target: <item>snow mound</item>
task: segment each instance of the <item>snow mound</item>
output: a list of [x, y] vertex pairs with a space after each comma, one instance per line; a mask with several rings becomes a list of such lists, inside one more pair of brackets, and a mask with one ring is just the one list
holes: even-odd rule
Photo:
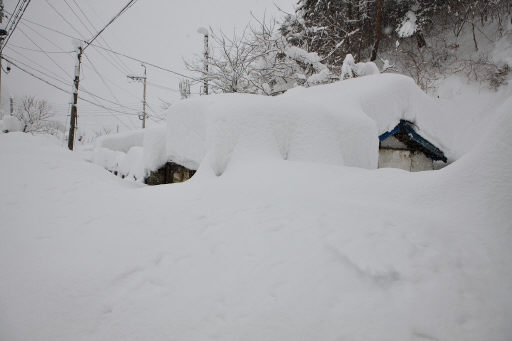
[[0, 132], [15, 132], [23, 130], [23, 126], [21, 121], [15, 117], [13, 116], [4, 116], [2, 120], [0, 120]]
[[95, 149], [93, 155], [93, 162], [114, 173], [130, 179], [142, 182], [149, 172], [156, 170], [166, 162], [165, 139], [165, 131], [164, 127], [156, 127], [146, 129], [114, 134], [102, 137], [97, 140]]
[[380, 74], [380, 71], [374, 62], [363, 62], [355, 63], [354, 57], [350, 54], [347, 54], [344, 60], [341, 71], [340, 79], [342, 80], [351, 78], [355, 77], [359, 77], [371, 75]]
[[241, 94], [216, 95], [183, 101], [172, 107], [167, 114], [167, 158], [194, 170], [206, 159], [216, 174], [223, 174], [229, 163], [241, 158], [250, 159], [269, 158], [293, 160], [358, 167], [373, 169], [377, 167], [379, 135], [392, 129], [402, 118], [417, 123], [421, 134], [444, 150], [443, 140], [434, 134], [443, 111], [417, 87], [412, 79], [404, 76], [388, 74], [378, 74], [310, 88], [295, 88], [278, 97], [269, 97]]
[[114, 151], [118, 151], [126, 153], [128, 152], [130, 148], [137, 146], [142, 147], [143, 145], [145, 130], [135, 130], [116, 134], [106, 135], [101, 137], [96, 140], [96, 148], [105, 148]]
[[351, 105], [349, 110], [340, 109], [337, 105], [331, 105], [313, 97], [291, 96], [267, 97], [251, 95], [229, 94], [199, 98], [182, 102], [172, 107], [168, 113], [167, 148], [168, 158], [192, 169], [197, 169], [204, 159], [208, 159], [209, 164], [216, 174], [222, 174], [230, 162], [238, 158], [299, 160], [304, 161], [369, 168], [376, 168], [378, 142], [375, 124], [355, 106]]

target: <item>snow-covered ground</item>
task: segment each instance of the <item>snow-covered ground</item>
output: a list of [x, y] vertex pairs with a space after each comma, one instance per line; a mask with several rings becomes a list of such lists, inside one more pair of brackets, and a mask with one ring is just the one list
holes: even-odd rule
[[[440, 171], [413, 173], [392, 169], [371, 170], [334, 164], [233, 153], [221, 176], [208, 160], [201, 163], [195, 176], [187, 183], [149, 187], [118, 178], [66, 150], [53, 138], [16, 133], [0, 135], [0, 340], [235, 340], [390, 340], [469, 340], [508, 341], [512, 332], [512, 152], [512, 101], [509, 87], [497, 92], [468, 93], [468, 87], [454, 81], [441, 89], [439, 102], [448, 117], [435, 130], [457, 153], [457, 160]], [[364, 102], [378, 109], [378, 102]], [[461, 121], [464, 113], [471, 119]]]

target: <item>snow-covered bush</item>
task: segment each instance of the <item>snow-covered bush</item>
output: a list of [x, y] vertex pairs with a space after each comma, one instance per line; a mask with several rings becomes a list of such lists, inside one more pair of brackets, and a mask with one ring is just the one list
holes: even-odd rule
[[13, 132], [22, 131], [23, 127], [22, 123], [17, 117], [13, 116], [4, 116], [2, 120], [0, 120], [0, 131], [5, 133], [8, 132]]
[[93, 162], [101, 166], [119, 176], [140, 182], [152, 171], [156, 170], [168, 161], [165, 148], [165, 131], [164, 126], [144, 129], [103, 136], [97, 139], [93, 155]]
[[53, 120], [54, 113], [51, 107], [46, 100], [38, 99], [33, 96], [24, 96], [19, 102], [13, 114], [21, 123], [22, 127], [21, 131], [29, 133], [45, 133], [55, 135], [64, 130], [64, 126], [59, 122]]
[[341, 74], [340, 79], [345, 79], [370, 75], [379, 74], [380, 72], [378, 68], [374, 62], [363, 62], [355, 63], [353, 56], [349, 53], [345, 58], [341, 70]]

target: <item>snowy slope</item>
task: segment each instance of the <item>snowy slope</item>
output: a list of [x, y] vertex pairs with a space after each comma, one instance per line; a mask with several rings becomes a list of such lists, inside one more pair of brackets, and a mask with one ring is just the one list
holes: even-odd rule
[[0, 340], [332, 340], [471, 340], [508, 341], [512, 332], [512, 251], [512, 179], [512, 100], [499, 101], [489, 110], [487, 128], [480, 127], [472, 148], [459, 160], [437, 172], [410, 173], [392, 169], [369, 170], [273, 157], [272, 149], [262, 149], [262, 157], [255, 158], [239, 153], [220, 176], [205, 162], [192, 179], [185, 183], [151, 188], [123, 181], [65, 151], [54, 140], [14, 133], [0, 135], [0, 237]]

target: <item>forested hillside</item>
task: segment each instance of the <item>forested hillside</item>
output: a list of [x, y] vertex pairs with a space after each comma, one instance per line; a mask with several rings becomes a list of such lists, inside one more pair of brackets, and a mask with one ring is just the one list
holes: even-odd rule
[[335, 81], [343, 77], [343, 62], [375, 62], [381, 72], [399, 72], [410, 76], [426, 91], [436, 88], [436, 81], [448, 75], [459, 73], [473, 80], [486, 81], [491, 87], [496, 88], [502, 85], [510, 67], [506, 62], [494, 58], [489, 54], [491, 47], [506, 34], [510, 19], [512, 3], [506, 0], [483, 1], [437, 0], [422, 1], [372, 0], [300, 0], [294, 13], [283, 13], [282, 18], [268, 19], [251, 18], [253, 22], [241, 32], [230, 36], [221, 31], [211, 33], [211, 53], [209, 57], [210, 70], [206, 73], [200, 59], [187, 64], [190, 70], [198, 72], [201, 77], [210, 81], [214, 92], [244, 92], [274, 95], [297, 85], [307, 86]]

